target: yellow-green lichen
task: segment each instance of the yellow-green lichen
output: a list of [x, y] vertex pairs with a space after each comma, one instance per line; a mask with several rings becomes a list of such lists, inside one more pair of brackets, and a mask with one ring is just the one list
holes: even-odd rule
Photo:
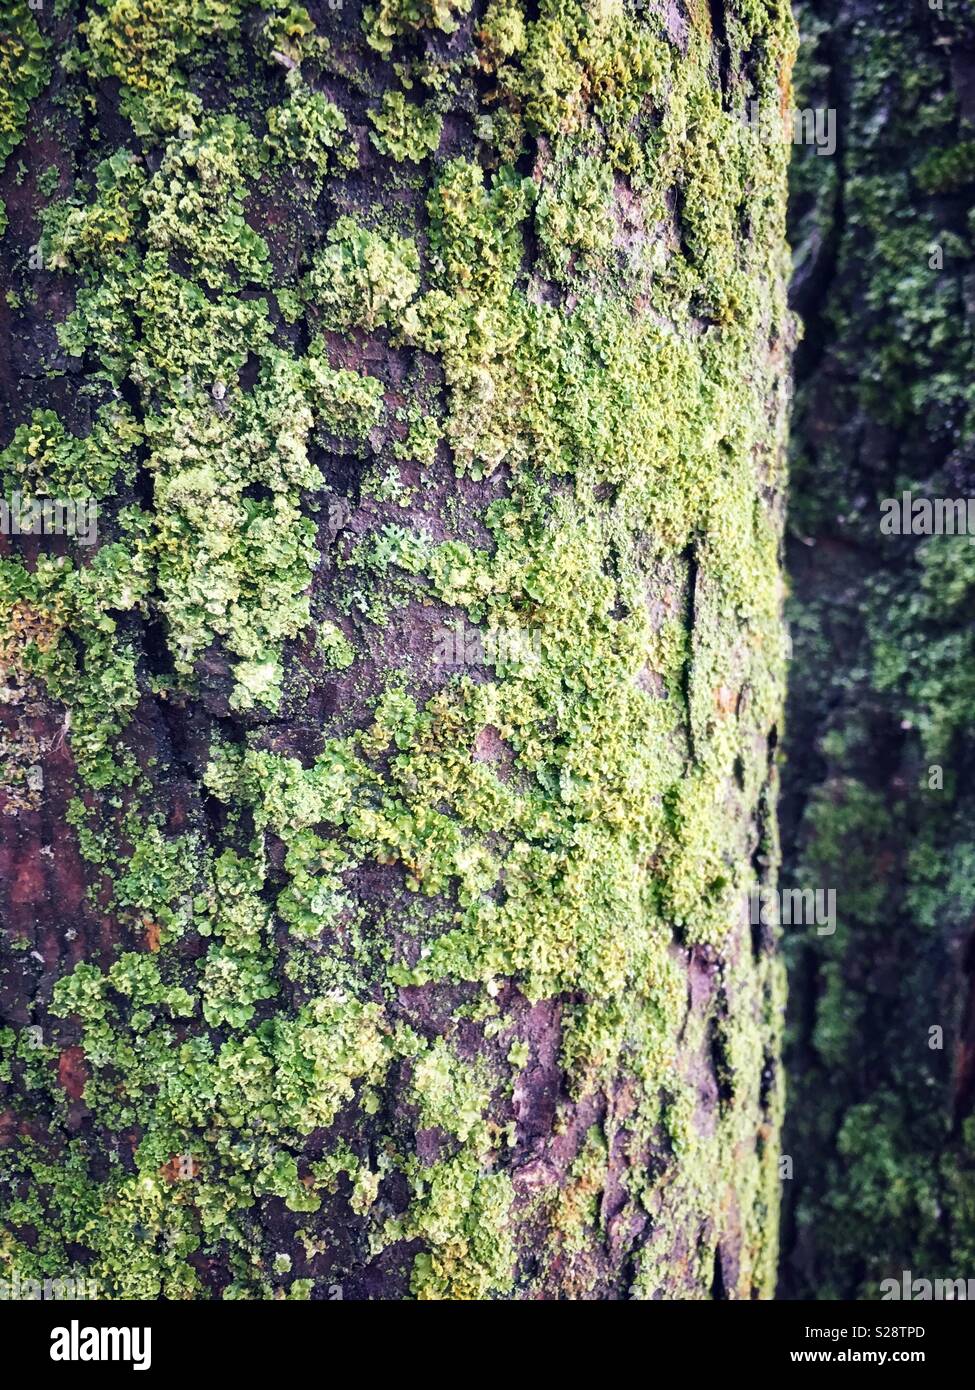
[[30, 102], [40, 93], [50, 74], [49, 40], [39, 28], [35, 16], [25, 0], [9, 0], [0, 19], [0, 169], [23, 136]]
[[369, 114], [375, 129], [370, 135], [371, 141], [380, 152], [400, 161], [409, 160], [418, 163], [436, 151], [440, 142], [442, 127], [442, 117], [434, 104], [419, 105], [409, 102], [400, 91], [384, 93], [380, 110]]
[[451, 34], [457, 28], [459, 18], [469, 12], [473, 0], [380, 0], [379, 5], [366, 7], [363, 22], [363, 28], [368, 44], [381, 54], [388, 57], [393, 51], [395, 40], [405, 34], [425, 28], [434, 28]]

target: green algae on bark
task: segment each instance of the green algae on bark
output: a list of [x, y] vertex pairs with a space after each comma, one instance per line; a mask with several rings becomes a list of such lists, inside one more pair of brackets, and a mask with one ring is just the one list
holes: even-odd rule
[[[743, 5], [719, 37], [699, 4], [685, 21], [614, 0], [375, 5], [253, 11], [239, 2], [116, 0], [59, 20], [76, 42], [60, 76], [61, 195], [41, 208], [45, 273], [58, 289], [42, 383], [24, 392], [2, 476], [100, 490], [101, 545], [2, 560], [6, 682], [21, 718], [8, 738], [52, 765], [47, 815], [70, 840], [73, 904], [49, 903], [27, 860], [44, 852], [34, 828], [11, 830], [27, 884], [5, 938], [3, 1261], [27, 1277], [81, 1265], [111, 1297], [316, 1297], [338, 1282], [348, 1298], [753, 1297], [771, 1293], [776, 1255], [782, 975], [771, 933], [750, 933], [740, 908], [748, 889], [775, 881], [775, 749], [784, 662], [779, 561], [790, 318], [784, 299], [784, 147], [765, 143], [740, 119], [748, 101], [787, 102], [793, 25], [782, 3]], [[86, 393], [87, 431], [62, 418], [65, 375]], [[458, 624], [481, 641], [444, 660], [445, 634]], [[104, 126], [89, 152], [78, 138], [79, 111]]]

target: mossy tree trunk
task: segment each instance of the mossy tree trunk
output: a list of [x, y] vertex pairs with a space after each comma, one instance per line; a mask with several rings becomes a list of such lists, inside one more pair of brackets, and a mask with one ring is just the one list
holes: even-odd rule
[[772, 934], [744, 920], [743, 895], [775, 878], [774, 758], [783, 668], [779, 564], [790, 321], [783, 294], [786, 149], [741, 120], [751, 101], [774, 114], [789, 105], [793, 25], [783, 0], [629, 6], [618, 0], [391, 0], [250, 7], [241, 0], [118, 0], [28, 7], [5, 2], [2, 50], [31, 53], [7, 119], [4, 329], [14, 347], [2, 386], [14, 416], [1, 464], [6, 491], [98, 499], [98, 543], [38, 536], [12, 540], [0, 571], [5, 695], [0, 1163], [3, 1265], [25, 1277], [84, 1274], [114, 1297], [757, 1297], [772, 1291], [777, 1239], [782, 977]]
[[786, 1209], [782, 1290], [791, 1297], [889, 1297], [909, 1270], [915, 1279], [970, 1278], [975, 1270], [975, 998], [972, 978], [975, 895], [971, 734], [975, 667], [971, 621], [975, 576], [970, 535], [884, 534], [884, 499], [975, 497], [972, 193], [975, 188], [975, 23], [969, 4], [836, 3], [801, 7], [801, 105], [835, 107], [840, 144], [834, 161], [800, 150], [794, 173], [795, 304], [808, 320], [798, 360], [789, 566], [795, 582], [783, 828], [787, 882], [836, 890], [836, 934], [791, 933], [790, 1107], [785, 1146], [795, 1166]]

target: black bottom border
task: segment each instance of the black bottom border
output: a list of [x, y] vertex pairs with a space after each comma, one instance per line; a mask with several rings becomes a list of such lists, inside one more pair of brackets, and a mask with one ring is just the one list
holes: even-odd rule
[[781, 1373], [802, 1367], [828, 1372], [835, 1368], [954, 1369], [971, 1345], [972, 1319], [958, 1302], [796, 1303], [638, 1302], [573, 1305], [572, 1321], [564, 1325], [565, 1304], [533, 1305], [531, 1311], [516, 1302], [490, 1305], [331, 1301], [297, 1302], [76, 1302], [34, 1300], [0, 1303], [0, 1336], [22, 1374], [43, 1369], [66, 1381], [87, 1375], [192, 1376], [260, 1373], [263, 1364], [287, 1375], [316, 1365], [329, 1380], [337, 1373], [336, 1355], [376, 1376], [384, 1359], [393, 1372], [428, 1363], [429, 1371], [463, 1371], [449, 1340], [452, 1334], [482, 1342], [472, 1370], [477, 1378], [492, 1368], [508, 1377], [527, 1368], [525, 1355], [541, 1358], [550, 1373], [566, 1351], [576, 1358], [582, 1350], [614, 1367], [621, 1349], [637, 1356], [648, 1377], [681, 1362], [696, 1375], [711, 1368], [723, 1374]]

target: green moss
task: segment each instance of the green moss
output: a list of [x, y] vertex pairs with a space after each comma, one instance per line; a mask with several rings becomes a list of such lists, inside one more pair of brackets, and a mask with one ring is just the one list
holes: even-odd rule
[[966, 141], [958, 144], [949, 150], [935, 152], [923, 160], [916, 168], [915, 176], [921, 189], [927, 193], [944, 193], [956, 191], [975, 181], [975, 141]]
[[49, 198], [57, 191], [60, 183], [60, 171], [57, 166], [52, 165], [45, 168], [37, 177], [37, 188], [42, 197]]
[[[316, 398], [324, 427], [364, 433], [377, 416], [379, 386], [348, 372], [332, 373], [318, 350], [302, 364], [268, 344], [271, 328], [267, 300], [242, 299], [235, 286], [240, 275], [265, 283], [267, 248], [242, 216], [247, 179], [257, 172], [257, 147], [249, 133], [231, 116], [203, 122], [197, 135], [170, 144], [158, 174], [149, 180], [124, 153], [99, 165], [95, 203], [74, 199], [50, 216], [46, 241], [53, 265], [78, 268], [86, 278], [75, 310], [59, 332], [70, 353], [97, 352], [114, 381], [130, 372], [152, 404], [142, 427], [149, 446], [156, 508], [154, 534], [140, 545], [141, 562], [152, 564], [162, 612], [172, 635], [177, 674], [189, 676], [202, 650], [221, 638], [237, 660], [234, 707], [275, 706], [280, 694], [280, 643], [306, 626], [309, 614], [305, 592], [315, 560], [313, 523], [301, 515], [300, 488], [318, 488], [321, 477], [308, 460], [307, 443], [316, 417], [310, 401]], [[235, 386], [248, 349], [262, 354], [258, 383], [249, 394]], [[169, 268], [177, 255], [214, 294]], [[266, 501], [251, 501], [246, 490], [258, 481], [270, 495]]]
[[[122, 87], [121, 105], [138, 135], [145, 137], [190, 128], [203, 112], [202, 102], [187, 80], [213, 43], [227, 44], [232, 59], [239, 50], [239, 36], [246, 7], [242, 0], [122, 0], [99, 0], [80, 27], [87, 45], [77, 59], [92, 79], [117, 78]], [[327, 42], [315, 33], [314, 24], [305, 8], [288, 0], [269, 0], [258, 35], [258, 46], [267, 61], [285, 60], [292, 66], [324, 52]]]
[[4, 662], [7, 684], [39, 680], [71, 711], [72, 747], [87, 779], [97, 786], [117, 778], [130, 781], [134, 771], [131, 759], [115, 762], [111, 751], [116, 737], [130, 718], [139, 697], [136, 679], [136, 654], [132, 641], [118, 636], [119, 614], [137, 607], [146, 593], [147, 569], [123, 544], [102, 546], [89, 565], [76, 568], [66, 561], [43, 556], [32, 574], [16, 561], [6, 560], [0, 566], [0, 602], [3, 606], [7, 644]]
[[490, 300], [512, 285], [523, 251], [521, 227], [535, 192], [532, 180], [519, 178], [513, 169], [506, 167], [493, 177], [486, 187], [481, 169], [464, 159], [451, 160], [438, 179], [428, 203], [431, 220], [430, 239], [434, 270], [452, 287], [481, 295]]
[[[804, 1246], [803, 1260], [789, 1262], [790, 1297], [877, 1298], [881, 1280], [911, 1267], [931, 1278], [958, 1274], [973, 1250], [971, 1139], [964, 1132], [953, 1052], [962, 1045], [953, 923], [973, 911], [971, 805], [961, 776], [972, 705], [969, 613], [973, 586], [972, 548], [964, 537], [898, 538], [879, 536], [880, 500], [907, 490], [934, 497], [956, 496], [960, 486], [951, 459], [972, 428], [971, 333], [963, 303], [973, 253], [963, 200], [940, 196], [961, 190], [972, 175], [970, 133], [956, 103], [947, 35], [924, 35], [906, 12], [887, 6], [870, 25], [852, 23], [841, 32], [841, 71], [833, 74], [837, 28], [803, 18], [802, 105], [816, 106], [841, 82], [845, 156], [838, 172], [811, 152], [798, 153], [795, 170], [801, 266], [815, 266], [815, 244], [834, 246], [836, 263], [819, 326], [829, 344], [821, 364], [798, 393], [792, 512], [796, 529], [815, 553], [858, 555], [856, 570], [814, 564], [794, 601], [796, 723], [792, 759], [804, 786], [790, 880], [834, 888], [839, 918], [833, 936], [786, 936], [795, 997], [789, 1148], [797, 1160], [791, 1217]], [[850, 429], [821, 433], [822, 389], [828, 381], [831, 414]], [[928, 1028], [944, 1029], [944, 1051], [928, 1048]], [[885, 439], [879, 457], [866, 441]]]
[[488, 1087], [478, 1080], [476, 1069], [457, 1057], [443, 1039], [435, 1038], [430, 1047], [413, 1063], [411, 1087], [418, 1108], [421, 1127], [435, 1126], [457, 1136], [463, 1142], [468, 1141], [475, 1130], [484, 1131], [483, 1115], [490, 1098]]

